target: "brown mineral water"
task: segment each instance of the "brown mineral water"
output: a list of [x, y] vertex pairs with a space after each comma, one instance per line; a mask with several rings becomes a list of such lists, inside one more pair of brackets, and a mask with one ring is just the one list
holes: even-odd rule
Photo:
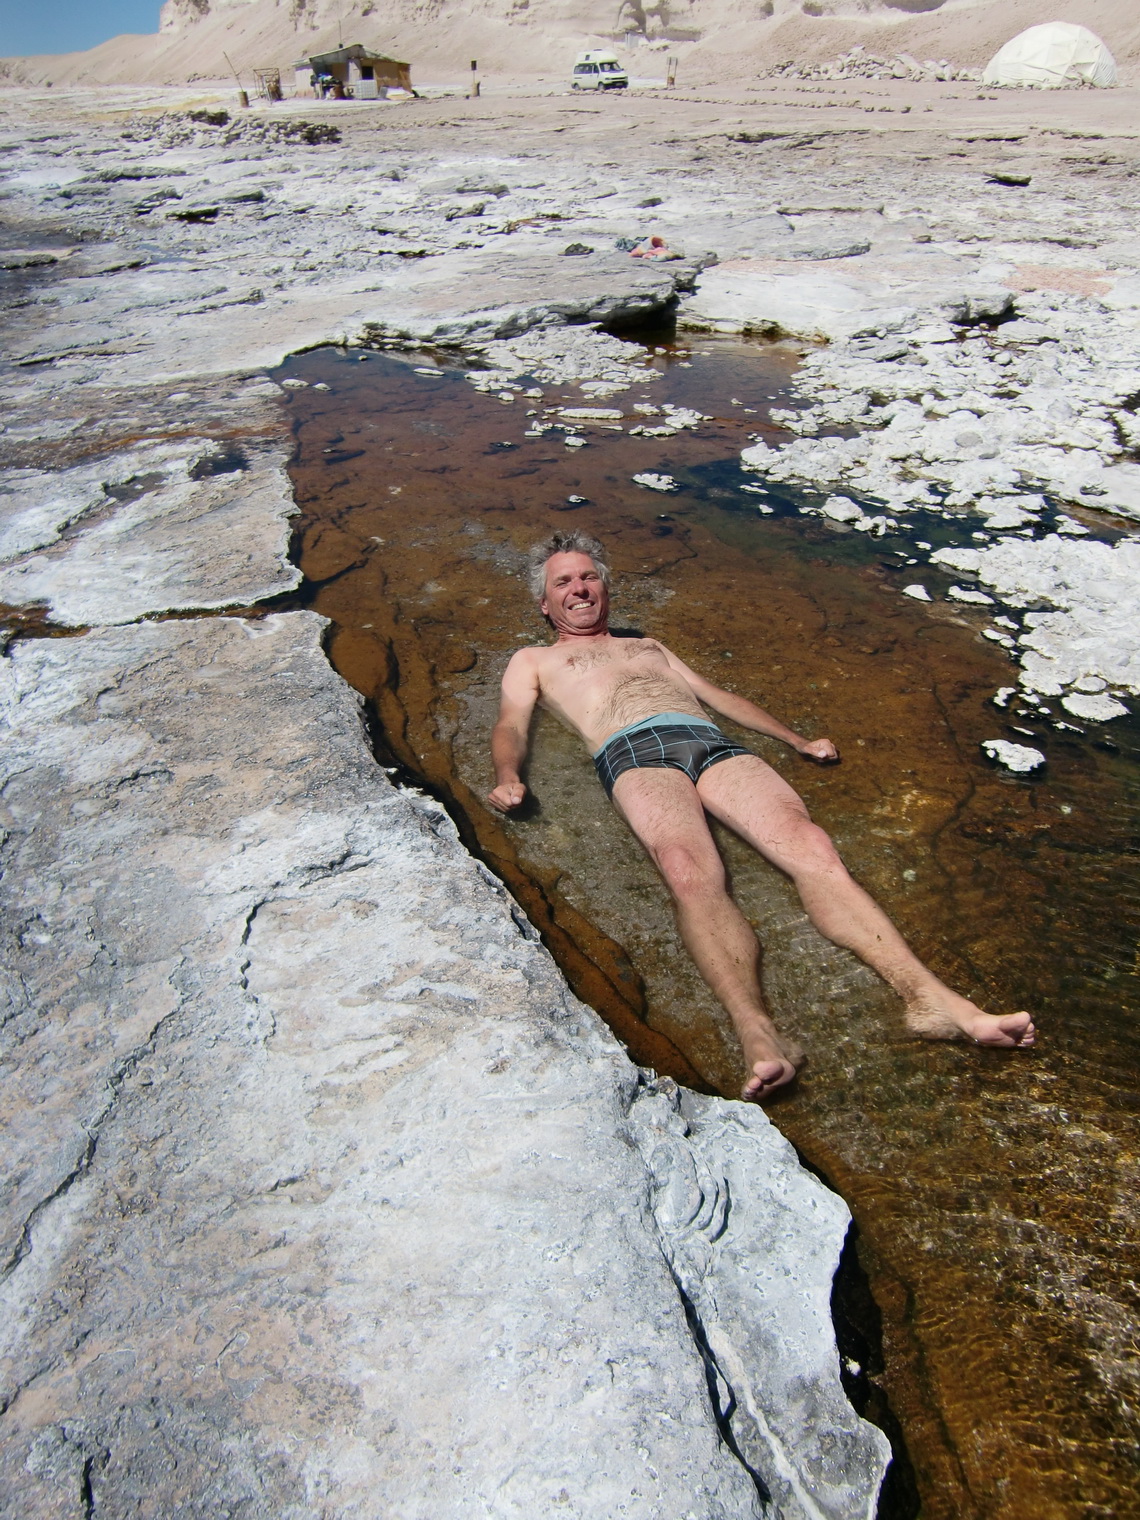
[[[764, 408], [785, 390], [797, 359], [790, 349], [700, 338], [689, 353], [665, 343], [645, 363], [659, 374], [611, 402], [691, 405], [712, 418], [698, 429], [654, 440], [595, 424], [584, 447], [568, 448], [558, 430], [527, 439], [527, 408], [584, 404], [577, 389], [507, 403], [473, 388], [447, 360], [326, 350], [291, 361], [280, 373], [330, 387], [291, 391], [300, 553], [309, 604], [332, 620], [332, 662], [373, 705], [379, 752], [446, 799], [468, 843], [509, 883], [578, 991], [610, 1021], [637, 1060], [729, 1097], [739, 1092], [742, 1062], [730, 1027], [681, 948], [660, 882], [606, 801], [580, 742], [547, 716], [538, 717], [529, 776], [534, 802], [509, 822], [487, 810], [488, 739], [509, 652], [546, 636], [520, 575], [527, 546], [557, 527], [580, 526], [605, 540], [617, 574], [614, 623], [661, 638], [714, 682], [751, 696], [803, 733], [836, 740], [843, 764], [822, 770], [756, 735], [747, 740], [800, 790], [853, 869], [942, 978], [993, 1011], [1033, 1008], [1042, 1034], [1034, 1052], [1001, 1053], [906, 1039], [897, 1001], [863, 965], [814, 934], [789, 883], [733, 838], [720, 834], [736, 897], [765, 945], [764, 982], [777, 1021], [810, 1052], [796, 1090], [770, 1108], [772, 1119], [850, 1202], [882, 1326], [886, 1370], [877, 1378], [901, 1424], [925, 1518], [1135, 1515], [1137, 971], [1137, 729], [1129, 719], [1085, 736], [995, 710], [989, 698], [1017, 678], [1008, 656], [981, 638], [982, 615], [939, 599], [940, 575], [905, 567], [912, 540], [968, 542], [968, 527], [932, 515], [881, 541], [797, 515], [793, 503], [748, 492], [737, 460], [752, 431], [775, 438]], [[1042, 780], [1019, 780], [995, 771], [978, 750], [982, 739], [1011, 736], [1010, 721], [1037, 734], [1050, 759]], [[682, 489], [661, 495], [632, 482], [640, 471], [674, 475]], [[872, 1366], [851, 1382], [872, 1413], [881, 1403]], [[900, 596], [901, 585], [921, 576], [937, 599], [927, 607]], [[888, 1509], [916, 1512], [899, 1479]]]

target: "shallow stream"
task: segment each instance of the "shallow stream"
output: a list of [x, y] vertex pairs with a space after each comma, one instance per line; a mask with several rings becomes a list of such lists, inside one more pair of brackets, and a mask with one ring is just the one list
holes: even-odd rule
[[[923, 517], [881, 540], [798, 515], [795, 501], [751, 493], [737, 458], [754, 430], [775, 441], [765, 408], [786, 402], [795, 351], [702, 337], [687, 349], [662, 340], [647, 361], [660, 375], [603, 405], [693, 406], [712, 420], [668, 438], [630, 437], [620, 423], [584, 426], [585, 447], [568, 447], [557, 429], [529, 439], [527, 409], [584, 403], [576, 388], [505, 402], [475, 389], [449, 358], [322, 350], [292, 360], [278, 375], [309, 382], [289, 392], [306, 603], [332, 619], [331, 659], [372, 705], [380, 752], [446, 800], [469, 844], [510, 884], [579, 993], [603, 1013], [637, 1059], [708, 1090], [737, 1094], [742, 1065], [731, 1029], [681, 949], [661, 885], [607, 804], [580, 743], [546, 716], [537, 721], [529, 779], [535, 800], [522, 817], [504, 822], [481, 801], [491, 782], [487, 748], [502, 668], [513, 649], [546, 635], [520, 578], [526, 547], [558, 526], [580, 526], [605, 540], [617, 573], [615, 623], [659, 637], [717, 683], [751, 695], [801, 732], [837, 741], [843, 764], [822, 771], [767, 740], [748, 740], [800, 790], [853, 869], [943, 979], [995, 1011], [1032, 1007], [1043, 1034], [1035, 1052], [1003, 1054], [905, 1039], [897, 1001], [867, 969], [814, 934], [789, 884], [734, 839], [720, 834], [737, 898], [763, 940], [765, 987], [778, 1022], [806, 1046], [810, 1060], [794, 1092], [771, 1107], [772, 1119], [846, 1197], [858, 1223], [860, 1256], [881, 1312], [886, 1371], [853, 1384], [874, 1413], [881, 1385], [902, 1425], [925, 1517], [1070, 1517], [1135, 1514], [1136, 1163], [1140, 742], [1136, 724], [1022, 740], [989, 699], [1017, 679], [1008, 655], [980, 637], [983, 615], [937, 596], [955, 577], [924, 571], [931, 606], [900, 596], [911, 541], [970, 543], [967, 525]], [[981, 756], [980, 741], [1000, 737], [1041, 744], [1049, 761], [1041, 780], [1008, 778]], [[681, 489], [661, 495], [631, 481], [641, 471], [672, 474]], [[913, 1512], [902, 1477], [892, 1490], [895, 1513]]]

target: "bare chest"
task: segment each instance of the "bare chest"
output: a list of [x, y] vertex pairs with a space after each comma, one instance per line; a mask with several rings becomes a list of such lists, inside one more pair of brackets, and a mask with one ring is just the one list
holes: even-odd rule
[[553, 656], [543, 674], [543, 684], [553, 689], [581, 686], [602, 687], [640, 675], [668, 673], [668, 663], [661, 647], [649, 640], [623, 640], [550, 652]]

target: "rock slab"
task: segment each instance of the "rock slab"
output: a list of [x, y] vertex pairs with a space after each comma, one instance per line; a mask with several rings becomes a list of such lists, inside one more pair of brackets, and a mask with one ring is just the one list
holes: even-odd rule
[[287, 559], [291, 518], [296, 511], [281, 446], [264, 447], [253, 453], [200, 437], [180, 444], [150, 443], [67, 468], [50, 471], [16, 470], [0, 472], [0, 602], [13, 606], [44, 606], [53, 622], [64, 626], [109, 625], [156, 613], [249, 605], [296, 588], [302, 575]]
[[[0, 1508], [35, 1516], [456, 1517], [839, 1517], [871, 1514], [887, 1454], [884, 1438], [845, 1405], [826, 1303], [848, 1216], [842, 1204], [811, 1180], [760, 1112], [646, 1085], [593, 1013], [574, 1000], [504, 889], [462, 850], [449, 819], [431, 800], [393, 788], [366, 750], [355, 699], [328, 667], [313, 614], [142, 624], [14, 645], [3, 663], [6, 965], [3, 1244], [0, 1327]], [[793, 1249], [796, 1283], [780, 1281]]]

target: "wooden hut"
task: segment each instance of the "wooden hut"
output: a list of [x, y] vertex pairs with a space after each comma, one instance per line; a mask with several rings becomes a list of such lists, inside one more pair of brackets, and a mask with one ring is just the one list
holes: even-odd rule
[[[408, 64], [374, 52], [360, 44], [352, 44], [332, 51], [311, 56], [295, 64], [297, 93], [332, 93], [342, 98], [369, 99], [384, 98], [392, 89], [414, 93]], [[310, 76], [315, 76], [318, 82], [316, 90], [312, 89]]]

